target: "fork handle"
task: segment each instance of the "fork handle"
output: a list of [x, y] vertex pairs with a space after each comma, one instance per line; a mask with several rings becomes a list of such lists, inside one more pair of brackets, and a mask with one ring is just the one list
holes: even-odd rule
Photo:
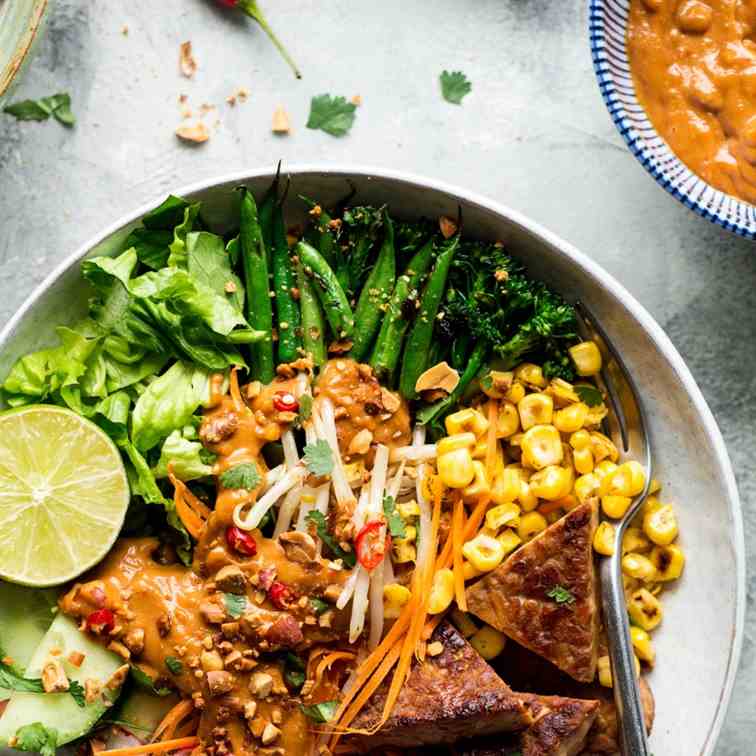
[[[612, 673], [614, 697], [618, 716], [618, 731], [623, 756], [650, 756], [639, 686], [635, 673], [635, 660], [631, 640], [621, 568], [621, 548], [615, 548], [615, 554], [602, 560], [600, 566], [600, 578], [604, 608], [604, 621], [607, 634]], [[618, 531], [616, 543], [621, 544], [621, 533]]]

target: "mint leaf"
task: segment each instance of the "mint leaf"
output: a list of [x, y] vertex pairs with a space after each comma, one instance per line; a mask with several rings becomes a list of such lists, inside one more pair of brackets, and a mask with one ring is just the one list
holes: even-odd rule
[[393, 497], [385, 495], [383, 501], [383, 511], [387, 521], [389, 532], [392, 538], [406, 538], [406, 530], [404, 521], [401, 516], [395, 508], [395, 501]]
[[333, 97], [327, 93], [312, 98], [309, 117], [306, 126], [311, 129], [319, 129], [333, 136], [341, 137], [347, 134], [352, 127], [355, 119], [356, 106], [341, 96]]
[[440, 81], [443, 98], [449, 103], [460, 105], [464, 97], [472, 91], [472, 86], [465, 74], [460, 71], [451, 72], [444, 70], [440, 77]]
[[66, 126], [74, 126], [75, 118], [71, 110], [71, 102], [69, 93], [59, 93], [36, 100], [25, 100], [6, 106], [2, 111], [21, 121], [41, 121], [48, 120], [51, 115], [62, 124]]
[[318, 723], [326, 723], [332, 720], [335, 713], [339, 705], [339, 701], [334, 700], [308, 706], [300, 706], [301, 711], [309, 718]]
[[37, 752], [42, 756], [55, 756], [57, 743], [58, 733], [56, 729], [51, 727], [47, 727], [41, 723], [37, 722], [22, 727], [17, 730], [15, 736], [16, 740], [13, 746], [16, 750]]
[[247, 601], [245, 596], [228, 593], [224, 593], [224, 600], [227, 611], [232, 618], [237, 619], [243, 615], [246, 609]]
[[575, 602], [575, 597], [570, 591], [562, 586], [557, 584], [546, 593], [547, 597], [551, 598], [558, 604], [571, 604]]
[[165, 659], [165, 665], [173, 675], [180, 675], [183, 671], [183, 665], [181, 661], [175, 657], [171, 656], [167, 656]]
[[332, 451], [327, 441], [320, 439], [314, 443], [304, 446], [304, 456], [303, 458], [308, 470], [313, 474], [318, 476], [327, 475], [332, 472], [334, 464]]
[[221, 474], [220, 480], [224, 488], [254, 490], [260, 484], [261, 480], [256, 464], [252, 463], [244, 463], [233, 467]]
[[327, 527], [327, 523], [324, 515], [317, 510], [313, 510], [306, 516], [306, 521], [315, 525], [318, 536], [323, 542], [333, 553], [336, 558], [342, 559], [344, 565], [350, 568], [354, 567], [356, 563], [356, 558], [354, 553], [344, 551], [329, 532]]
[[594, 407], [602, 405], [604, 401], [603, 396], [597, 387], [587, 384], [579, 384], [574, 386], [575, 391], [581, 401], [590, 407]]

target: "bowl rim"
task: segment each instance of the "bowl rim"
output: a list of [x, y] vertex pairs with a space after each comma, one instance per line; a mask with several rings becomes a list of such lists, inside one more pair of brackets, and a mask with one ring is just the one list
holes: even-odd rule
[[[645, 146], [644, 139], [637, 133], [630, 116], [617, 92], [619, 88], [607, 63], [606, 50], [607, 45], [605, 27], [607, 13], [620, 24], [621, 20], [609, 5], [609, 0], [589, 0], [588, 25], [592, 64], [602, 98], [616, 127], [632, 154], [660, 186], [689, 209], [705, 219], [726, 230], [751, 240], [756, 240], [755, 205], [715, 188], [683, 162], [660, 135], [636, 97], [633, 83], [632, 98], [646, 117], [649, 125], [644, 130], [652, 132], [666, 148], [671, 157], [666, 162], [674, 162], [681, 169], [670, 179], [658, 166], [656, 157], [651, 155]], [[729, 209], [726, 215], [710, 209], [700, 201], [704, 194], [715, 197], [718, 201], [717, 210], [727, 205]], [[681, 191], [682, 177], [696, 179]], [[732, 207], [744, 210], [733, 220]]]
[[0, 69], [0, 97], [4, 96], [9, 90], [17, 74], [23, 65], [34, 43], [36, 37], [42, 25], [49, 0], [33, 0], [34, 5], [30, 13], [30, 20], [15, 49], [12, 53], [6, 65]]
[[[735, 619], [724, 685], [720, 692], [716, 712], [699, 756], [711, 756], [720, 733], [731, 697], [740, 659], [744, 632], [746, 593], [745, 545], [741, 504], [735, 477], [724, 440], [706, 400], [681, 356], [663, 329], [629, 291], [598, 264], [571, 244], [518, 211], [475, 192], [448, 183], [409, 172], [361, 164], [325, 163], [292, 163], [284, 172], [293, 175], [323, 175], [348, 178], [357, 176], [366, 181], [376, 178], [448, 195], [504, 218], [560, 252], [618, 299], [647, 333], [670, 364], [700, 416], [715, 453], [717, 463], [721, 470], [730, 511], [736, 568]], [[158, 199], [145, 203], [109, 225], [80, 246], [49, 273], [0, 331], [0, 351], [17, 330], [22, 321], [48, 289], [93, 249], [116, 232], [134, 223], [159, 204], [166, 197], [163, 191]], [[243, 184], [245, 181], [276, 176], [276, 165], [269, 167], [237, 171], [203, 179], [176, 189], [175, 194], [189, 196], [223, 185]]]

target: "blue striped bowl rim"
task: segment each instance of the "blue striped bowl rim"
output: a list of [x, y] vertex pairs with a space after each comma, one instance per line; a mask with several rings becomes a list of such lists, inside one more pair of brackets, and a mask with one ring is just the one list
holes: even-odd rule
[[756, 207], [716, 189], [694, 173], [676, 156], [656, 131], [636, 97], [626, 47], [626, 37], [630, 0], [590, 0], [589, 29], [593, 65], [603, 99], [618, 130], [632, 152], [641, 164], [665, 190], [694, 212], [727, 230], [751, 239], [756, 239]]

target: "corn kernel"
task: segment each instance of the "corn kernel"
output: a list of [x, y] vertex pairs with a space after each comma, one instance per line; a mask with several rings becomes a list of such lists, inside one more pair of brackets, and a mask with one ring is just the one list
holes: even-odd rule
[[[603, 687], [613, 688], [613, 681], [611, 668], [611, 664], [609, 656], [603, 656], [598, 658], [597, 667], [599, 682]], [[634, 664], [636, 677], [640, 677], [640, 663], [636, 655], [634, 657]]]
[[563, 407], [576, 402], [581, 401], [572, 384], [560, 378], [553, 378], [546, 390], [553, 398], [556, 406]]
[[642, 492], [645, 485], [645, 475], [641, 466], [637, 462], [631, 461], [620, 465], [603, 477], [599, 491], [600, 495], [616, 495], [630, 497], [636, 496]]
[[563, 409], [557, 410], [554, 415], [553, 422], [556, 428], [563, 433], [572, 433], [576, 432], [582, 428], [588, 415], [589, 409], [587, 405], [582, 402], [577, 402]]
[[515, 404], [505, 401], [500, 405], [497, 420], [497, 428], [496, 432], [497, 438], [507, 438], [515, 434], [520, 428], [520, 420], [519, 413]]
[[668, 504], [664, 504], [645, 514], [643, 520], [643, 531], [652, 542], [658, 545], [665, 546], [670, 544], [674, 541], [678, 534], [678, 526], [676, 517], [672, 506]]
[[572, 490], [574, 479], [572, 470], [556, 465], [551, 465], [533, 474], [529, 481], [529, 486], [533, 494], [542, 499], [553, 501], [561, 498], [565, 496]]
[[437, 614], [446, 610], [451, 603], [454, 597], [454, 577], [451, 569], [445, 568], [437, 571], [434, 575], [428, 603], [428, 612], [431, 614]]
[[641, 529], [634, 527], [628, 527], [623, 538], [622, 548], [623, 554], [631, 552], [642, 553], [648, 552], [651, 548], [651, 543], [647, 538]]
[[476, 632], [469, 640], [470, 644], [480, 655], [484, 659], [488, 661], [493, 659], [502, 653], [506, 645], [506, 636], [494, 628], [488, 625], [484, 625], [481, 629]]
[[384, 605], [384, 617], [389, 619], [396, 618], [400, 615], [402, 607], [406, 605], [410, 597], [411, 593], [405, 586], [395, 583], [384, 585], [383, 593]]
[[525, 542], [529, 541], [541, 532], [545, 530], [548, 526], [546, 519], [538, 512], [533, 511], [521, 516], [519, 525], [517, 531], [520, 538]]
[[488, 397], [496, 399], [502, 399], [513, 383], [514, 375], [512, 371], [501, 371], [491, 370], [480, 382], [481, 389]]
[[598, 347], [594, 341], [586, 341], [575, 345], [568, 350], [576, 369], [577, 374], [584, 377], [596, 375], [601, 371], [602, 363], [602, 358]]
[[478, 630], [478, 627], [469, 614], [457, 608], [454, 608], [451, 613], [451, 620], [457, 629], [464, 638], [468, 638], [475, 634]]
[[484, 573], [478, 570], [469, 562], [463, 560], [462, 567], [463, 580], [466, 582], [473, 579], [478, 577]]
[[656, 652], [652, 641], [648, 633], [641, 628], [633, 625], [630, 628], [631, 641], [637, 657], [652, 666], [655, 664]]
[[497, 505], [503, 505], [513, 501], [518, 497], [520, 493], [521, 479], [519, 473], [515, 470], [510, 468], [506, 468], [495, 478], [491, 493], [492, 501]]
[[579, 430], [570, 435], [569, 443], [573, 449], [578, 450], [591, 446], [592, 442], [591, 436], [589, 432], [585, 430]]
[[614, 553], [615, 543], [615, 527], [610, 523], [604, 521], [599, 524], [594, 536], [593, 543], [594, 550], [598, 553], [606, 556], [610, 556]]
[[484, 460], [487, 456], [488, 448], [488, 444], [486, 440], [479, 440], [475, 445], [472, 450], [472, 455], [474, 460]]
[[650, 554], [650, 560], [655, 565], [656, 571], [655, 579], [662, 582], [665, 582], [677, 579], [681, 576], [685, 563], [685, 555], [678, 545], [671, 544], [664, 546], [657, 546], [653, 548]]
[[488, 419], [479, 411], [472, 408], [465, 408], [450, 415], [446, 418], [445, 423], [447, 434], [452, 435], [467, 432], [472, 432], [476, 437], [480, 436], [486, 432], [488, 428]]
[[648, 494], [653, 495], [657, 493], [661, 490], [661, 486], [660, 482], [653, 477], [649, 485], [649, 489]]
[[592, 451], [597, 464], [606, 459], [608, 459], [612, 462], [616, 463], [619, 458], [619, 453], [614, 443], [605, 435], [597, 431], [592, 431], [590, 434]]
[[527, 482], [532, 474], [532, 471], [525, 468], [520, 464], [515, 462], [507, 465], [505, 469], [515, 471], [521, 481]]
[[520, 509], [513, 501], [495, 506], [487, 511], [485, 521], [487, 527], [493, 530], [497, 530], [507, 525], [515, 528], [519, 522]]
[[474, 472], [474, 478], [472, 483], [463, 489], [463, 494], [466, 499], [475, 499], [490, 493], [490, 486], [487, 477], [484, 463], [475, 459], [473, 462]]
[[497, 536], [497, 539], [504, 549], [505, 557], [515, 550], [522, 542], [522, 540], [514, 530], [507, 528]]
[[524, 432], [536, 425], [546, 425], [551, 423], [553, 415], [553, 400], [549, 395], [542, 393], [533, 393], [525, 396], [517, 405], [521, 426]]
[[531, 489], [529, 484], [523, 480], [520, 481], [520, 492], [517, 497], [521, 507], [526, 512], [530, 512], [536, 509], [538, 505], [538, 498]]
[[[616, 469], [617, 465], [615, 463], [605, 459], [605, 460], [598, 462], [594, 467], [594, 473], [600, 481], [608, 474], [612, 472]], [[594, 460], [596, 458], [594, 452]]]
[[514, 452], [519, 448], [524, 437], [524, 433], [518, 432], [509, 438], [509, 449], [510, 455]]
[[523, 363], [516, 368], [514, 375], [515, 380], [532, 387], [539, 388], [543, 388], [548, 384], [545, 378], [541, 367], [535, 364], [529, 363]]
[[640, 588], [632, 593], [628, 602], [628, 613], [633, 623], [648, 632], [654, 629], [661, 623], [663, 616], [663, 612], [661, 604], [659, 600], [645, 588]]
[[473, 539], [462, 545], [462, 555], [471, 563], [473, 567], [481, 572], [487, 572], [496, 568], [502, 561], [504, 557], [504, 549], [500, 542], [496, 539], [482, 533], [480, 533]]
[[401, 542], [410, 543], [416, 541], [417, 535], [417, 527], [412, 525], [405, 525], [405, 534], [404, 538], [396, 538], [392, 540], [396, 543], [403, 543]]
[[413, 498], [413, 500], [398, 503], [396, 507], [402, 519], [407, 520], [420, 516], [420, 509], [418, 504]]
[[447, 453], [461, 449], [470, 449], [474, 447], [477, 440], [475, 435], [470, 432], [464, 432], [447, 436], [438, 441], [437, 446], [437, 454], [441, 456]]
[[505, 395], [505, 399], [510, 402], [516, 405], [526, 394], [525, 387], [520, 383], [516, 381]]
[[441, 455], [437, 457], [437, 464], [439, 476], [446, 486], [457, 489], [464, 488], [472, 483], [475, 477], [475, 469], [470, 449], [468, 448], [463, 448]]
[[393, 561], [398, 564], [410, 563], [416, 561], [416, 549], [414, 545], [403, 540], [402, 541], [396, 540], [393, 543]]
[[559, 465], [563, 459], [563, 451], [561, 439], [558, 431], [551, 425], [537, 425], [527, 430], [522, 439], [523, 465], [539, 470], [551, 465]]
[[607, 516], [613, 519], [619, 519], [623, 517], [631, 505], [632, 501], [629, 497], [614, 495], [606, 495], [601, 497], [601, 503], [602, 509]]
[[624, 574], [643, 581], [651, 581], [655, 579], [656, 573], [656, 569], [652, 561], [644, 555], [635, 553], [628, 553], [622, 559], [622, 569]]
[[576, 479], [574, 486], [574, 491], [580, 503], [584, 503], [597, 493], [600, 481], [594, 472], [582, 475]]
[[608, 415], [608, 407], [604, 404], [590, 407], [585, 420], [584, 426], [587, 428], [596, 428], [600, 426], [603, 421]]
[[579, 474], [584, 475], [592, 472], [594, 468], [594, 460], [591, 448], [587, 447], [582, 449], [574, 449], [572, 455], [574, 468]]

